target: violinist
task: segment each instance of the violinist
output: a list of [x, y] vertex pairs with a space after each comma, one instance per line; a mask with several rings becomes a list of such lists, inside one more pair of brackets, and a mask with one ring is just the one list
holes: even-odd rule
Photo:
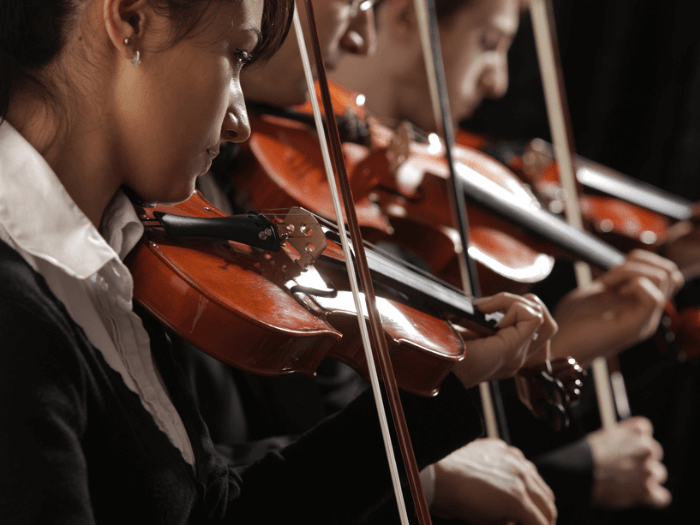
[[[132, 306], [132, 275], [122, 260], [143, 234], [136, 213], [121, 187], [125, 186], [148, 202], [176, 202], [188, 198], [223, 141], [243, 141], [251, 134], [238, 77], [251, 61], [268, 59], [280, 45], [289, 26], [292, 4], [281, 0], [4, 0], [0, 1], [0, 386], [0, 518], [3, 523], [278, 523], [284, 521], [359, 523], [389, 498], [389, 478], [377, 470], [384, 454], [372, 401], [365, 395], [288, 446], [243, 469], [230, 469], [218, 455], [171, 354], [171, 345], [161, 326]], [[494, 371], [491, 362], [458, 369], [444, 381], [440, 395], [429, 399], [406, 395], [403, 402], [421, 468], [466, 444], [479, 434], [478, 414], [466, 388], [489, 377], [510, 376], [524, 361], [539, 360], [555, 327], [544, 308], [532, 300], [498, 296], [483, 302], [482, 309], [509, 311], [499, 334], [474, 343], [474, 356], [489, 352], [503, 361]], [[363, 484], [355, 482], [370, 471]]]
[[[589, 290], [574, 290], [561, 300], [554, 311], [560, 330], [553, 340], [553, 355], [561, 357], [571, 355], [584, 366], [600, 355], [612, 355], [649, 337], [656, 329], [665, 303], [681, 286], [683, 280], [674, 263], [648, 252], [636, 251], [629, 254], [624, 264], [601, 276]], [[485, 98], [495, 99], [504, 95], [508, 86], [507, 53], [518, 27], [521, 2], [514, 0], [487, 0], [439, 1], [436, 4], [449, 98], [454, 125], [469, 117]], [[426, 132], [435, 131], [435, 122], [429, 103], [429, 90], [412, 2], [408, 0], [386, 0], [377, 11], [377, 53], [365, 59], [347, 58], [333, 75], [339, 83], [365, 96], [368, 112], [390, 123], [408, 121]], [[619, 508], [640, 504], [662, 507], [670, 503], [670, 494], [662, 485], [666, 476], [658, 443], [653, 440], [650, 422], [642, 417], [621, 423], [613, 432], [599, 431], [588, 436], [582, 447], [589, 447], [595, 464], [596, 480], [592, 490], [592, 502], [598, 506]], [[633, 465], [634, 475], [628, 476], [628, 463]], [[619, 483], [610, 483], [606, 478], [619, 479]]]

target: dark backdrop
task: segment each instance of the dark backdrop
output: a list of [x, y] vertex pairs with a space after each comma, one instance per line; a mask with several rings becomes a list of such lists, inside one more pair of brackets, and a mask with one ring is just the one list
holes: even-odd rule
[[[694, 200], [700, 197], [700, 33], [697, 3], [693, 0], [554, 0], [557, 28], [561, 50], [563, 69], [577, 149], [580, 154]], [[510, 55], [511, 88], [505, 98], [496, 102], [487, 101], [469, 123], [469, 128], [511, 138], [549, 137], [547, 121], [530, 21], [525, 16]]]

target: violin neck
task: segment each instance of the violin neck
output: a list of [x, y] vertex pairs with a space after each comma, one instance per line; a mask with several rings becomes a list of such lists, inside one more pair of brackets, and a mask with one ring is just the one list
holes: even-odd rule
[[[693, 217], [692, 203], [688, 200], [665, 191], [652, 185], [623, 174], [605, 166], [577, 155], [575, 159], [576, 176], [577, 180], [582, 186], [609, 196], [623, 200], [679, 221], [689, 220]], [[552, 148], [551, 144], [538, 140], [538, 149], [545, 152], [553, 159]]]
[[[471, 298], [467, 297], [462, 290], [440, 280], [420, 269], [407, 263], [399, 258], [372, 246], [366, 250], [368, 264], [376, 287], [389, 290], [394, 294], [411, 298], [411, 304], [422, 303], [441, 316], [458, 321], [459, 325], [466, 321], [471, 325], [466, 328], [480, 327], [494, 332], [498, 316], [486, 316], [474, 308]], [[326, 234], [333, 241], [338, 241], [336, 232], [328, 230]]]
[[555, 244], [574, 256], [603, 269], [608, 269], [623, 263], [625, 257], [624, 254], [587, 232], [578, 230], [548, 211], [530, 204], [526, 205], [515, 200], [512, 195], [465, 164], [459, 163], [457, 168], [467, 199], [473, 201], [510, 222], [520, 226], [539, 237]]

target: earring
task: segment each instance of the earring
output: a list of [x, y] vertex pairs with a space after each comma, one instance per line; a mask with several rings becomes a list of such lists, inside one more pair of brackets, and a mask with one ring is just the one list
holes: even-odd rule
[[[131, 59], [131, 63], [134, 68], [136, 68], [140, 63], [140, 53], [137, 49], [133, 54]], [[128, 38], [124, 38], [123, 43], [127, 46], [131, 46], [133, 41], [131, 40], [133, 39], [126, 37]]]

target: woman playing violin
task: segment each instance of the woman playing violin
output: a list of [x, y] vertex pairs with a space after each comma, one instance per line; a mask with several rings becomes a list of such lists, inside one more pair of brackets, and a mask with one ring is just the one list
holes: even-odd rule
[[[188, 198], [198, 176], [206, 172], [221, 143], [243, 141], [251, 134], [238, 77], [249, 61], [267, 59], [279, 46], [290, 23], [291, 4], [283, 1], [101, 0], [3, 0], [0, 4], [0, 339], [0, 517], [7, 523], [123, 523], [278, 522], [297, 519], [307, 522], [360, 522], [389, 497], [389, 477], [377, 472], [358, 485], [355, 481], [382, 462], [383, 449], [370, 397], [364, 394], [335, 417], [324, 421], [293, 444], [242, 470], [229, 469], [217, 454], [171, 355], [168, 337], [150, 317], [139, 317], [132, 306], [132, 279], [122, 260], [143, 233], [132, 206], [120, 188], [125, 185], [147, 202], [175, 202]], [[434, 399], [405, 396], [404, 405], [421, 467], [464, 445], [481, 432], [476, 411], [466, 388], [486, 379], [509, 376], [526, 361], [539, 361], [555, 326], [540, 303], [511, 296], [483, 300], [482, 309], [508, 311], [497, 336], [475, 341], [469, 366], [458, 367]]]
[[[682, 277], [672, 262], [647, 252], [636, 251], [629, 254], [625, 263], [602, 276], [590, 290], [572, 292], [558, 304], [555, 317], [561, 327], [553, 340], [552, 354], [560, 357], [571, 355], [585, 366], [598, 355], [612, 355], [651, 336], [658, 325], [665, 304], [682, 285]], [[449, 99], [454, 125], [469, 117], [484, 99], [504, 96], [508, 86], [507, 53], [518, 27], [521, 2], [514, 0], [436, 1]], [[366, 59], [348, 58], [333, 75], [340, 83], [366, 96], [366, 108], [375, 115], [396, 123], [406, 120], [430, 133], [436, 128], [429, 101], [429, 87], [424, 73], [423, 56], [412, 2], [408, 0], [387, 0], [377, 11], [377, 53]], [[601, 480], [594, 486], [593, 501], [603, 506], [623, 507], [641, 503], [662, 507], [670, 502], [670, 494], [661, 485], [666, 478], [659, 445], [651, 438], [651, 426], [646, 419], [636, 418], [621, 424], [614, 432], [597, 432], [588, 438], [598, 470], [625, 481], [614, 484]], [[634, 463], [635, 476], [626, 476], [625, 457]]]

